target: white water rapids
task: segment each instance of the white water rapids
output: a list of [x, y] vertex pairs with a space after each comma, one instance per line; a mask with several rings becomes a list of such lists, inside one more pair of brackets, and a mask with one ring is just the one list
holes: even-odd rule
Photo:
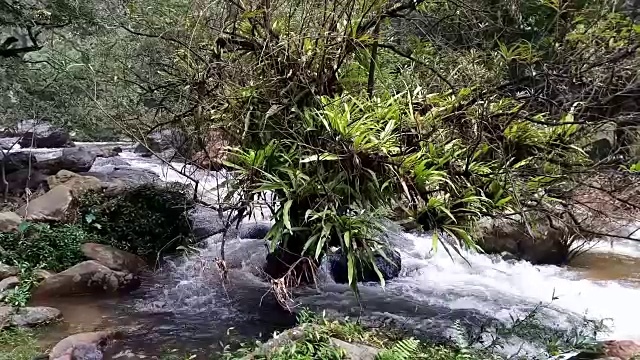
[[[636, 308], [640, 302], [640, 289], [624, 279], [603, 281], [585, 279], [580, 272], [570, 268], [553, 266], [535, 266], [523, 261], [510, 262], [480, 254], [466, 253], [466, 259], [451, 257], [441, 249], [434, 253], [431, 247], [431, 237], [403, 234], [406, 241], [402, 251], [403, 271], [401, 277], [390, 282], [387, 291], [402, 294], [418, 302], [423, 301], [442, 304], [453, 309], [474, 309], [507, 321], [512, 314], [522, 315], [531, 309], [531, 304], [550, 303], [556, 309], [597, 319], [608, 319], [611, 331], [606, 337], [616, 339], [640, 339], [640, 312]], [[134, 166], [152, 170], [169, 181], [185, 181], [185, 178], [157, 162], [125, 152], [122, 156]], [[597, 252], [612, 252], [640, 259], [640, 242], [617, 240], [611, 245], [608, 241], [599, 244], [590, 251]], [[199, 174], [204, 192], [216, 185], [215, 177]], [[635, 270], [640, 273], [640, 263], [635, 263]]]
[[[452, 258], [442, 249], [434, 253], [431, 247], [431, 237], [404, 233], [395, 240], [401, 252], [403, 270], [399, 278], [389, 281], [385, 290], [372, 286], [364, 286], [363, 299], [368, 310], [377, 313], [399, 318], [418, 327], [430, 318], [443, 315], [440, 309], [432, 312], [431, 308], [446, 309], [450, 313], [470, 311], [502, 320], [509, 320], [512, 315], [523, 316], [538, 304], [550, 304], [550, 309], [546, 314], [550, 323], [563, 324], [575, 317], [584, 316], [595, 319], [610, 319], [607, 323], [611, 331], [602, 338], [640, 340], [640, 312], [636, 308], [640, 303], [640, 286], [626, 275], [640, 278], [640, 242], [616, 240], [613, 245], [608, 242], [599, 243], [591, 252], [598, 254], [619, 255], [626, 259], [624, 276], [600, 280], [575, 267], [535, 266], [523, 261], [507, 262], [497, 257], [468, 253], [465, 260], [456, 256]], [[347, 286], [328, 283], [323, 286], [320, 293], [305, 293], [298, 299], [304, 304], [321, 308], [342, 310], [355, 308]], [[190, 182], [187, 178], [177, 173], [156, 159], [143, 158], [126, 150], [120, 157], [135, 167], [151, 170], [167, 181]], [[214, 199], [216, 194], [213, 190], [219, 182], [214, 173], [192, 171], [191, 175], [200, 181], [199, 189], [200, 195]], [[210, 247], [203, 250], [200, 259], [188, 261], [188, 267], [204, 259], [211, 259], [216, 248], [213, 242]], [[183, 281], [192, 283], [200, 281], [198, 277], [185, 272]], [[178, 169], [182, 169], [182, 164], [173, 164]]]

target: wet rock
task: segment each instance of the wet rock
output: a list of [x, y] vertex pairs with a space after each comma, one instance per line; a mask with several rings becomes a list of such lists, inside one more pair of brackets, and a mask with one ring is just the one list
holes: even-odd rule
[[9, 277], [18, 275], [20, 271], [17, 267], [5, 265], [5, 264], [0, 263], [0, 281]]
[[139, 287], [140, 283], [139, 279], [133, 274], [115, 271], [95, 261], [85, 261], [74, 266], [60, 273], [54, 275], [42, 281], [34, 291], [34, 297], [61, 297], [75, 295], [98, 293], [114, 293], [124, 291], [129, 291]]
[[198, 204], [189, 212], [189, 218], [193, 235], [196, 240], [201, 240], [216, 234], [221, 233], [224, 229], [223, 221], [220, 219], [217, 211], [208, 207]]
[[31, 131], [24, 133], [19, 143], [22, 148], [60, 148], [73, 147], [74, 145], [68, 132], [61, 130], [55, 130], [46, 135], [39, 135]]
[[601, 343], [599, 345], [596, 349], [582, 352], [574, 356], [567, 359], [568, 360], [597, 359], [628, 360], [635, 359], [640, 353], [640, 343], [630, 340], [609, 340]]
[[61, 170], [55, 175], [49, 176], [47, 181], [50, 188], [53, 188], [59, 185], [63, 185], [69, 188], [74, 196], [77, 197], [88, 191], [101, 189], [103, 185], [101, 181], [95, 177], [79, 175], [67, 170]]
[[1, 293], [7, 290], [14, 288], [18, 285], [20, 281], [18, 277], [16, 276], [11, 276], [0, 281], [0, 293]]
[[119, 156], [119, 154], [123, 151], [121, 147], [117, 146], [111, 149], [100, 149], [97, 153], [97, 157], [100, 158], [110, 158]]
[[74, 197], [71, 189], [64, 185], [58, 185], [43, 195], [34, 199], [20, 208], [17, 212], [18, 214], [27, 220], [36, 221], [63, 221], [68, 215], [74, 201]]
[[82, 252], [86, 257], [96, 261], [105, 266], [113, 270], [130, 272], [135, 274], [139, 273], [147, 268], [146, 262], [138, 256], [125, 251], [120, 250], [110, 246], [93, 243], [86, 243], [81, 246]]
[[18, 171], [18, 170], [27, 169], [37, 163], [37, 159], [34, 155], [27, 152], [13, 152], [5, 155], [0, 154], [0, 164], [4, 167], [5, 171], [5, 175]]
[[105, 193], [108, 195], [115, 195], [135, 186], [151, 183], [160, 183], [162, 182], [159, 176], [151, 170], [125, 166], [119, 167], [108, 167], [106, 166], [90, 172], [80, 173], [82, 175], [95, 177], [102, 181], [105, 185]]
[[36, 164], [36, 168], [44, 173], [52, 175], [57, 173], [61, 170], [66, 170], [77, 173], [90, 171], [96, 159], [96, 155], [81, 147], [78, 148], [64, 149], [61, 156], [56, 158], [42, 161]]
[[0, 147], [4, 150], [9, 150], [15, 148], [18, 144], [20, 140], [20, 137], [3, 137], [5, 138], [0, 138]]
[[333, 346], [341, 348], [345, 353], [346, 359], [357, 360], [374, 360], [380, 351], [381, 350], [367, 345], [347, 342], [335, 338], [331, 338], [330, 341]]
[[5, 189], [9, 194], [19, 196], [25, 194], [27, 188], [32, 192], [48, 187], [46, 182], [47, 176], [41, 172], [33, 169], [22, 169], [7, 175], [5, 178], [7, 185], [0, 181], [0, 190], [4, 193]]
[[151, 157], [154, 153], [158, 153], [162, 152], [163, 148], [161, 144], [156, 140], [152, 138], [147, 138], [144, 143], [138, 143], [133, 152], [144, 157]]
[[51, 351], [49, 355], [49, 359], [54, 360], [71, 360], [80, 359], [85, 360], [102, 359], [102, 355], [101, 350], [107, 345], [109, 341], [119, 337], [121, 333], [114, 331], [101, 331], [97, 332], [91, 332], [75, 334], [65, 338], [56, 344]]
[[11, 323], [13, 326], [24, 327], [33, 327], [53, 322], [60, 319], [62, 316], [61, 312], [57, 309], [49, 307], [26, 307], [16, 310], [11, 316]]
[[242, 239], [264, 239], [268, 233], [271, 229], [272, 225], [266, 222], [261, 222], [259, 223], [245, 223], [241, 224], [239, 230], [238, 237]]
[[17, 214], [13, 212], [2, 212], [0, 215], [0, 232], [10, 232], [15, 231], [22, 222], [22, 218]]
[[530, 222], [529, 229], [524, 223], [505, 219], [493, 219], [484, 221], [479, 224], [479, 245], [487, 254], [498, 254], [507, 253], [512, 254], [514, 258], [525, 260], [535, 264], [550, 264], [557, 265], [566, 264], [570, 258], [570, 238], [573, 232], [565, 226], [558, 224], [551, 226], [544, 220]]
[[[375, 263], [386, 281], [395, 278], [399, 275], [401, 268], [401, 258], [399, 253], [395, 250], [388, 248], [384, 251], [389, 260], [385, 259], [382, 255], [375, 254]], [[348, 262], [346, 256], [340, 252], [327, 255], [327, 260], [331, 275], [335, 282], [340, 283], [348, 283]], [[379, 282], [380, 280], [378, 275], [370, 264], [364, 260], [357, 263], [358, 273], [358, 282]]]
[[117, 167], [126, 166], [131, 166], [130, 163], [118, 157], [111, 157], [109, 158], [97, 158], [93, 165], [92, 170], [93, 170], [100, 167], [107, 166], [113, 166]]

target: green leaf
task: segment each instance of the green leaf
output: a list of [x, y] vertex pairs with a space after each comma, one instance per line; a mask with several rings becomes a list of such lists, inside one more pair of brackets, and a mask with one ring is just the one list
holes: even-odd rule
[[339, 158], [338, 156], [334, 154], [324, 153], [325, 154], [318, 155], [314, 155], [304, 158], [300, 160], [300, 163], [306, 163], [318, 161], [333, 160], [338, 160]]
[[20, 233], [24, 233], [27, 229], [28, 230], [31, 225], [32, 225], [31, 223], [27, 221], [24, 221], [20, 223], [18, 227], [18, 230]]
[[286, 228], [292, 233], [290, 219], [290, 214], [289, 214], [291, 206], [292, 206], [293, 200], [288, 200], [285, 204], [283, 208], [283, 221]]

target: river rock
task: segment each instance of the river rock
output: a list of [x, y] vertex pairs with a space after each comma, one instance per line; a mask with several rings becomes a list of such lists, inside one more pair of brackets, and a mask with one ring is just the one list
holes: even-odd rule
[[3, 280], [9, 277], [18, 275], [20, 271], [19, 268], [18, 268], [14, 266], [10, 266], [0, 263], [0, 280]]
[[[94, 359], [103, 359], [100, 357], [87, 357], [92, 353], [96, 356], [99, 351], [102, 356], [100, 351], [106, 346], [109, 341], [118, 337], [121, 333], [114, 331], [100, 331], [98, 332], [90, 332], [71, 335], [63, 339], [54, 346], [49, 355], [49, 359], [54, 360], [70, 360], [81, 359], [85, 360]], [[78, 358], [78, 356], [82, 354], [86, 356]]]
[[2, 212], [0, 215], [0, 232], [11, 232], [16, 230], [22, 222], [22, 218], [17, 214], [13, 212]]
[[34, 291], [34, 297], [61, 297], [75, 295], [98, 293], [112, 293], [132, 290], [140, 286], [140, 281], [135, 275], [128, 273], [120, 272], [112, 270], [96, 261], [85, 261], [74, 266], [64, 271], [54, 275], [42, 281]]
[[19, 137], [3, 137], [5, 138], [0, 138], [0, 147], [4, 150], [10, 150], [14, 148], [18, 145], [21, 138]]
[[9, 194], [19, 196], [25, 194], [27, 189], [34, 192], [40, 189], [46, 189], [47, 187], [46, 181], [47, 177], [40, 171], [32, 169], [22, 169], [7, 175], [5, 178], [7, 185], [5, 185], [0, 179], [0, 189], [4, 194], [5, 189]]
[[152, 138], [148, 138], [142, 143], [138, 143], [133, 152], [144, 157], [151, 157], [154, 153], [158, 153], [162, 152], [163, 148], [161, 144], [156, 140]]
[[191, 226], [192, 234], [196, 240], [201, 240], [224, 231], [224, 225], [222, 220], [220, 219], [217, 211], [208, 207], [198, 204], [196, 204], [192, 210], [190, 210], [188, 215]]
[[330, 341], [332, 345], [340, 348], [345, 351], [346, 359], [357, 360], [374, 360], [380, 351], [381, 350], [367, 345], [347, 342], [335, 338], [331, 338]]
[[136, 274], [146, 269], [147, 265], [145, 261], [141, 257], [122, 250], [117, 249], [111, 246], [93, 243], [86, 243], [81, 246], [82, 252], [86, 257], [99, 262], [101, 264], [113, 270], [130, 272]]
[[[389, 280], [395, 278], [399, 275], [401, 268], [401, 255], [395, 250], [388, 248], [384, 251], [389, 259], [389, 261], [379, 254], [374, 255], [376, 265], [383, 276], [384, 280]], [[348, 262], [346, 257], [339, 251], [336, 253], [327, 255], [327, 260], [331, 275], [335, 282], [340, 283], [348, 283]], [[367, 259], [357, 263], [358, 277], [358, 282], [379, 282], [380, 280], [378, 275], [372, 267], [367, 263]]]
[[66, 170], [77, 173], [90, 171], [96, 159], [96, 155], [81, 147], [78, 148], [64, 149], [61, 156], [55, 158], [42, 161], [36, 164], [36, 168], [49, 175], [55, 174], [62, 170]]
[[271, 224], [266, 222], [259, 222], [257, 223], [245, 223], [241, 224], [238, 230], [238, 237], [242, 239], [264, 239], [268, 233], [271, 229]]
[[59, 185], [64, 185], [69, 188], [74, 196], [77, 197], [88, 191], [95, 190], [100, 190], [104, 184], [99, 179], [89, 176], [82, 176], [67, 170], [61, 170], [55, 175], [49, 176], [47, 181], [50, 188], [53, 188]]
[[4, 292], [5, 291], [16, 287], [20, 282], [19, 278], [16, 276], [10, 276], [0, 281], [0, 293]]
[[11, 323], [13, 326], [24, 327], [30, 327], [37, 326], [53, 322], [61, 318], [62, 316], [61, 312], [57, 309], [49, 307], [23, 307], [15, 311], [11, 316]]
[[478, 228], [479, 246], [488, 254], [498, 254], [509, 253], [517, 258], [528, 261], [534, 264], [548, 264], [559, 265], [568, 263], [570, 255], [570, 245], [566, 240], [571, 236], [571, 232], [567, 227], [560, 224], [549, 226], [544, 219], [530, 224], [531, 233], [522, 222], [513, 221], [505, 219], [492, 219], [480, 222]]
[[90, 172], [80, 173], [82, 175], [95, 177], [102, 181], [106, 186], [105, 193], [108, 195], [114, 195], [136, 186], [149, 183], [160, 183], [162, 182], [159, 176], [151, 170], [125, 166], [119, 167], [105, 166]]
[[97, 158], [93, 165], [92, 170], [93, 172], [97, 168], [103, 167], [106, 166], [113, 166], [117, 167], [126, 166], [131, 166], [131, 164], [123, 159], [119, 157], [110, 157], [108, 158]]
[[64, 185], [58, 185], [43, 195], [32, 200], [27, 204], [23, 205], [17, 212], [19, 215], [28, 220], [35, 221], [61, 221], [65, 219], [69, 213], [74, 201], [74, 197], [71, 189]]
[[4, 167], [5, 171], [5, 175], [9, 174], [22, 169], [27, 169], [37, 163], [37, 159], [34, 155], [27, 152], [13, 152], [5, 155], [0, 152], [0, 159], [1, 163]]
[[14, 311], [12, 307], [10, 306], [0, 306], [0, 330], [6, 327], [11, 325], [11, 315], [12, 315]]
[[74, 145], [68, 132], [61, 130], [56, 130], [46, 135], [39, 135], [31, 131], [24, 133], [19, 143], [22, 148], [60, 148], [73, 147]]

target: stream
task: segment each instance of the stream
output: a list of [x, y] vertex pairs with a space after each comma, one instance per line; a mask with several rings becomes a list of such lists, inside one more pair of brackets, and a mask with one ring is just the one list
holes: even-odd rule
[[[403, 327], [418, 335], [437, 339], [452, 336], [452, 324], [478, 326], [492, 320], [509, 321], [514, 316], [523, 317], [541, 304], [545, 305], [541, 312], [545, 325], [566, 328], [582, 318], [605, 319], [611, 331], [602, 338], [640, 340], [640, 312], [634, 308], [640, 303], [640, 242], [628, 241], [600, 242], [593, 249], [577, 258], [568, 267], [536, 266], [520, 261], [505, 261], [498, 257], [465, 252], [465, 258], [451, 257], [444, 251], [431, 249], [431, 236], [404, 233], [390, 229], [390, 237], [401, 253], [403, 269], [400, 277], [388, 282], [385, 290], [374, 284], [361, 285], [362, 299], [359, 305], [347, 286], [334, 283], [325, 276], [318, 289], [300, 290], [294, 294], [299, 306], [342, 315], [359, 316], [366, 321]], [[69, 334], [130, 325], [138, 330], [112, 352], [112, 358], [153, 358], [162, 352], [176, 349], [202, 355], [215, 353], [232, 340], [267, 337], [294, 324], [295, 316], [281, 309], [267, 293], [270, 287], [257, 276], [257, 269], [266, 251], [259, 240], [233, 239], [227, 242], [227, 252], [240, 258], [230, 271], [229, 283], [222, 283], [213, 260], [219, 254], [220, 238], [212, 237], [190, 253], [170, 260], [143, 281], [143, 286], [131, 294], [115, 298], [48, 299], [37, 304], [58, 307], [64, 315], [64, 321], [47, 329], [41, 340], [44, 344], [52, 344]], [[152, 170], [166, 181], [189, 181], [156, 159], [139, 157], [126, 148], [120, 157], [136, 167]], [[216, 174], [193, 170], [192, 176], [200, 180], [199, 195], [215, 199]], [[510, 355], [524, 346], [516, 340], [504, 347], [503, 352]], [[36, 156], [48, 156], [55, 150], [37, 149]], [[535, 352], [535, 346], [527, 344], [525, 350]]]

